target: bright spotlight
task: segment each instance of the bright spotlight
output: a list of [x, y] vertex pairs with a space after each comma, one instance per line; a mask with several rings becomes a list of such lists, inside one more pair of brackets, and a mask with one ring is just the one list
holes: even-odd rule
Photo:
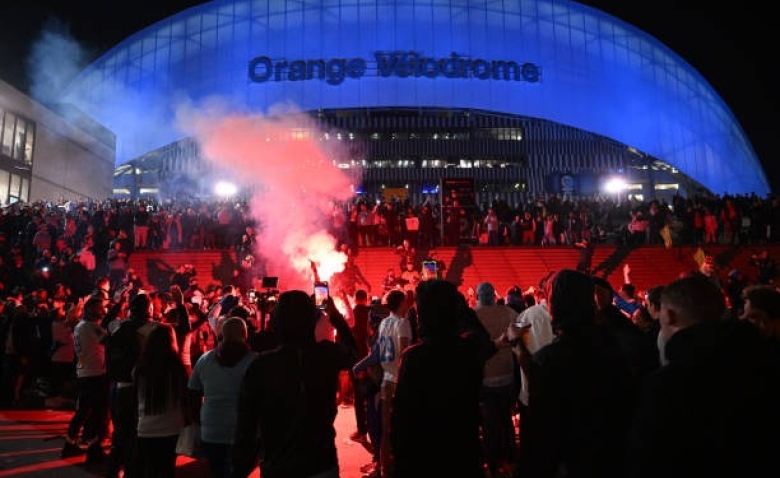
[[604, 183], [604, 191], [608, 193], [619, 193], [626, 189], [627, 185], [625, 181], [620, 178], [615, 177], [611, 178]]
[[235, 195], [237, 191], [237, 187], [233, 184], [225, 181], [220, 181], [215, 184], [214, 188], [214, 192], [219, 196], [224, 197], [230, 197]]

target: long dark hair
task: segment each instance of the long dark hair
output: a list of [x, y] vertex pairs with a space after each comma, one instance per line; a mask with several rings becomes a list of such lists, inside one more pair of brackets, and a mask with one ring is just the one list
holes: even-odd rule
[[176, 340], [173, 329], [167, 325], [162, 324], [154, 327], [148, 336], [143, 350], [133, 374], [134, 382], [138, 385], [139, 400], [143, 400], [145, 413], [153, 415], [158, 415], [185, 403], [187, 386], [187, 371], [176, 349]]

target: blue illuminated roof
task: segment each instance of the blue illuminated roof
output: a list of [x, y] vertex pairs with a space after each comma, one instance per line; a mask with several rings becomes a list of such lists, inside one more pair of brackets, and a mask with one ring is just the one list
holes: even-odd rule
[[186, 136], [174, 128], [174, 109], [185, 100], [197, 104], [215, 96], [237, 111], [269, 113], [278, 105], [293, 105], [302, 110], [388, 106], [473, 108], [544, 119], [603, 135], [667, 162], [716, 193], [769, 193], [769, 185], [751, 144], [729, 108], [698, 72], [656, 39], [630, 25], [593, 8], [565, 0], [476, 1], [328, 0], [306, 1], [263, 0], [218, 0], [180, 12], [127, 38], [90, 65], [69, 87], [67, 98], [118, 134], [117, 157], [120, 163]]

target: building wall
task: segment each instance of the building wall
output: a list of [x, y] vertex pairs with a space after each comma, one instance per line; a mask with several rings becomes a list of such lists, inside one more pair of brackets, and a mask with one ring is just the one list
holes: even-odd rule
[[25, 195], [27, 201], [60, 200], [104, 199], [111, 196], [115, 158], [115, 142], [112, 134], [81, 114], [65, 117], [36, 102], [11, 86], [0, 81], [0, 109], [11, 112], [32, 122], [35, 132], [31, 168], [21, 170], [22, 164], [15, 165], [6, 158], [2, 162], [4, 169], [12, 174], [22, 171], [23, 179], [29, 182], [29, 194]]

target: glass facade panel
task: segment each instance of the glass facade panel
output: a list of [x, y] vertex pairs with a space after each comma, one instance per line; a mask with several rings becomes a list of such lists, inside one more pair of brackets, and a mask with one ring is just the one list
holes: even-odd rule
[[3, 155], [11, 157], [12, 156], [12, 152], [14, 140], [14, 134], [16, 119], [16, 115], [6, 111], [3, 116], [3, 120], [1, 132], [2, 136], [0, 144], [0, 151]]
[[28, 165], [32, 165], [33, 161], [34, 144], [35, 134], [35, 125], [30, 122], [28, 129], [25, 146], [24, 153], [24, 160]]
[[5, 205], [9, 204], [9, 187], [10, 183], [9, 181], [10, 173], [7, 171], [0, 170], [0, 204]]
[[20, 196], [20, 200], [25, 203], [29, 202], [29, 195], [30, 183], [28, 179], [26, 178], [22, 178], [21, 185]]
[[[640, 30], [598, 10], [574, 2], [554, 0], [481, 1], [327, 0], [308, 2], [286, 0], [216, 0], [179, 13], [120, 43], [83, 72], [68, 89], [78, 106], [117, 133], [120, 164], [180, 138], [172, 120], [178, 104], [160, 109], [159, 119], [144, 115], [150, 134], [133, 131], [135, 138], [154, 138], [155, 143], [123, 141], [124, 118], [111, 116], [122, 109], [103, 106], [127, 97], [118, 93], [134, 87], [140, 107], [158, 103], [157, 98], [171, 98], [175, 89], [196, 100], [221, 96], [244, 101], [243, 110], [262, 112], [277, 104], [291, 104], [306, 112], [324, 108], [405, 106], [410, 107], [465, 107], [540, 118], [600, 134], [664, 160], [695, 177], [712, 191], [768, 193], [768, 185], [755, 153], [732, 113], [702, 76], [667, 47]], [[413, 51], [435, 59], [446, 59], [453, 51], [470, 59], [531, 62], [544, 73], [539, 82], [506, 82], [460, 78], [389, 75], [378, 77], [374, 52]], [[365, 58], [370, 66], [364, 75], [332, 86], [320, 80], [249, 82], [247, 64], [260, 55], [288, 61], [322, 58]], [[145, 52], [156, 49], [156, 54], [145, 58], [141, 69], [141, 43]], [[189, 43], [181, 45], [184, 24]], [[79, 105], [78, 98], [89, 98], [87, 105]], [[643, 118], [643, 122], [625, 121], [630, 118]], [[709, 167], [712, 161], [720, 166], [714, 170]]]
[[10, 202], [13, 203], [21, 200], [21, 189], [22, 185], [21, 176], [14, 174], [10, 174], [10, 181], [9, 194]]

